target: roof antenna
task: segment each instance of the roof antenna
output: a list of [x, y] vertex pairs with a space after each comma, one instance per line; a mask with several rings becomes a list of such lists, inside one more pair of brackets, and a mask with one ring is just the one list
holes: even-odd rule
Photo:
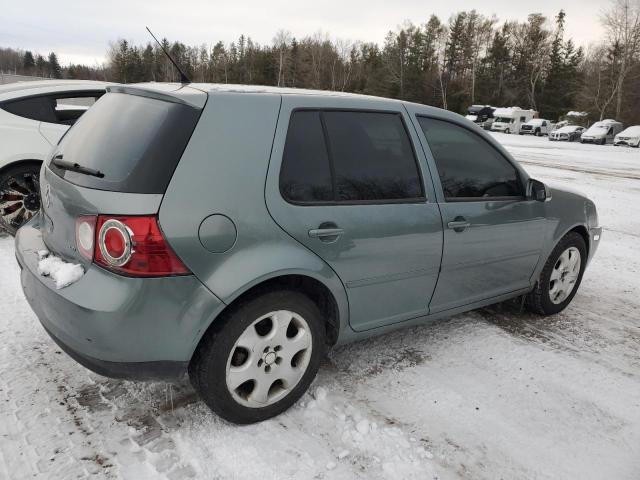
[[146, 29], [156, 42], [163, 52], [168, 58], [178, 71], [180, 75], [180, 82], [184, 85], [192, 83], [191, 81], [180, 67], [163, 46], [158, 40], [148, 27], [145, 27]]

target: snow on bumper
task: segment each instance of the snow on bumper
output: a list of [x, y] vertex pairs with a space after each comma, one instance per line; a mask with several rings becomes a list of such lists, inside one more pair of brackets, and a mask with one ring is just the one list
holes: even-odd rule
[[57, 290], [68, 286], [74, 283], [84, 275], [84, 269], [82, 265], [69, 263], [56, 256], [51, 254], [47, 249], [36, 252], [39, 259], [38, 266], [38, 273], [46, 277], [50, 277], [55, 283]]
[[75, 360], [102, 375], [123, 378], [172, 378], [182, 374], [204, 330], [224, 305], [193, 276], [146, 279], [123, 277], [91, 265], [77, 281], [62, 289], [57, 289], [54, 279], [39, 274], [38, 252], [46, 249], [37, 222], [31, 222], [19, 230], [16, 236], [16, 257], [21, 268], [22, 289], [31, 307], [50, 336]]

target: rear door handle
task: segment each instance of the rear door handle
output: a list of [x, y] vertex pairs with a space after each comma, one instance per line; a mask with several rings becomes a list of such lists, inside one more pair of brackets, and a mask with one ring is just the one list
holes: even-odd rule
[[344, 230], [340, 228], [319, 228], [317, 229], [313, 229], [308, 231], [308, 235], [312, 238], [319, 238], [321, 239], [329, 237], [336, 237], [340, 236], [344, 234]]
[[472, 225], [472, 224], [463, 217], [457, 217], [452, 221], [448, 222], [447, 227], [450, 229], [452, 229], [457, 232], [461, 232]]

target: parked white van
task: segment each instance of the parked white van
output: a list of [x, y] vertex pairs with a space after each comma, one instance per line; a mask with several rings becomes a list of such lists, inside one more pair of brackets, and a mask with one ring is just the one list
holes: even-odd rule
[[499, 108], [495, 110], [493, 114], [495, 119], [491, 127], [492, 131], [507, 133], [519, 133], [520, 129], [523, 124], [536, 117], [537, 117], [537, 112], [533, 110], [524, 110], [518, 107], [511, 107], [509, 108]]
[[581, 135], [581, 143], [592, 143], [602, 145], [609, 143], [613, 143], [615, 136], [623, 130], [623, 124], [617, 121], [611, 119], [607, 119], [595, 123]]

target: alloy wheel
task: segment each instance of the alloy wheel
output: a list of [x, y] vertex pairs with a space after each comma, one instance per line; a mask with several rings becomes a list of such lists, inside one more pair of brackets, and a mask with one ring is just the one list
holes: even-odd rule
[[581, 270], [581, 256], [580, 251], [574, 246], [568, 248], [560, 255], [551, 272], [549, 284], [549, 297], [552, 303], [559, 304], [563, 302], [567, 299], [574, 289]]
[[14, 231], [16, 230], [35, 215], [40, 208], [39, 182], [38, 173], [34, 172], [28, 172], [6, 177], [0, 185], [0, 218], [5, 226]]
[[226, 381], [227, 387], [235, 401], [249, 408], [261, 408], [276, 403], [290, 393], [300, 381], [307, 369], [311, 357], [312, 343], [312, 334], [308, 324], [299, 314], [286, 310], [278, 310], [262, 316], [248, 326], [235, 343], [228, 357], [226, 368]]

